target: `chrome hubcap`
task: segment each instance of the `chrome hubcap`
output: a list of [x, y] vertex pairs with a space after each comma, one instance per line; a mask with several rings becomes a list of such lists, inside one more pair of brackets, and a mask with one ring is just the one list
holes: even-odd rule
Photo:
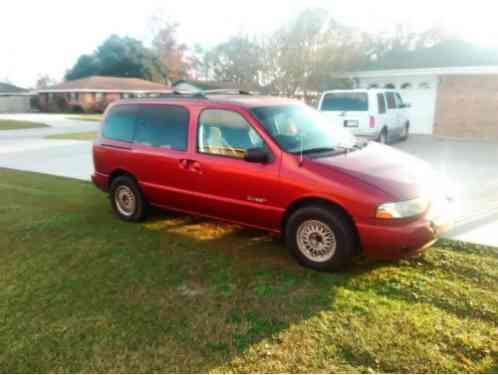
[[334, 256], [336, 249], [336, 240], [335, 235], [331, 228], [326, 224], [317, 220], [307, 220], [300, 225], [297, 231], [297, 245], [301, 253], [314, 262], [324, 262], [329, 260]]
[[128, 186], [122, 185], [115, 190], [114, 197], [116, 207], [120, 214], [126, 216], [130, 216], [134, 214], [136, 206], [136, 202], [135, 195], [131, 189]]

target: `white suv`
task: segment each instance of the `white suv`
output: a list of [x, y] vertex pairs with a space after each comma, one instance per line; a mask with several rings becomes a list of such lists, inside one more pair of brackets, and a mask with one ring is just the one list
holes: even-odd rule
[[400, 93], [394, 90], [372, 89], [357, 89], [353, 90], [335, 90], [324, 92], [321, 97], [318, 108], [321, 111], [338, 125], [350, 129], [354, 135], [385, 143], [398, 139], [403, 140], [408, 138], [410, 123], [407, 109], [410, 105], [403, 103]]

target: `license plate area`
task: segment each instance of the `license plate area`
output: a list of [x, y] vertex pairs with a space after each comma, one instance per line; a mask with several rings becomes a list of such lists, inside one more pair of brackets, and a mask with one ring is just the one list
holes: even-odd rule
[[359, 121], [357, 120], [344, 120], [344, 127], [358, 127], [359, 125]]

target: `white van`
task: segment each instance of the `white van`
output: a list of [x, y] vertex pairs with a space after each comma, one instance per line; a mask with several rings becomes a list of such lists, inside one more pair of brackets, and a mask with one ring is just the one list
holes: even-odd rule
[[407, 109], [410, 105], [403, 103], [400, 93], [394, 90], [374, 89], [356, 89], [354, 90], [336, 90], [328, 91], [323, 93], [319, 102], [318, 109], [338, 125], [342, 126], [351, 130], [354, 135], [385, 143], [395, 140], [404, 140], [408, 138], [410, 123]]

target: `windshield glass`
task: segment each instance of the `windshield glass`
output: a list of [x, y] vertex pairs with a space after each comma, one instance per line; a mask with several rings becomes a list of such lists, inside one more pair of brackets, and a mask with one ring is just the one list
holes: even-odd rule
[[368, 111], [368, 97], [366, 93], [349, 92], [349, 93], [343, 92], [345, 93], [330, 93], [325, 95], [322, 102], [321, 110], [326, 111]]
[[272, 106], [255, 108], [251, 110], [254, 115], [283, 150], [292, 153], [304, 153], [328, 151], [336, 151], [341, 149], [353, 147], [356, 143], [356, 138], [346, 130], [337, 126], [319, 112], [305, 105], [293, 104], [294, 105]]

